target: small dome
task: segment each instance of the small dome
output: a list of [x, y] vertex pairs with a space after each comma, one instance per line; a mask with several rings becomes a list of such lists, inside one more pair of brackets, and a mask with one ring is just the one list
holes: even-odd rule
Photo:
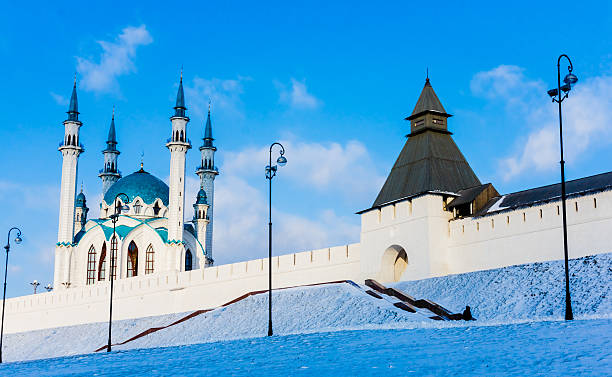
[[86, 200], [85, 196], [82, 191], [77, 195], [76, 200], [76, 207], [85, 207], [86, 205]]
[[196, 204], [207, 204], [207, 198], [206, 193], [202, 187], [198, 192], [196, 200]]
[[127, 194], [131, 203], [138, 195], [147, 204], [152, 204], [157, 199], [161, 199], [163, 203], [167, 206], [169, 202], [169, 187], [161, 180], [142, 169], [136, 172], [121, 178], [110, 187], [104, 196], [104, 200], [107, 205], [112, 205], [116, 195], [122, 193]]

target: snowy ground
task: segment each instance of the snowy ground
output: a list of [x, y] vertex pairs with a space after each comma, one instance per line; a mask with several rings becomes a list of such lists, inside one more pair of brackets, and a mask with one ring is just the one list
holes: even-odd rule
[[212, 343], [96, 354], [0, 365], [0, 375], [25, 376], [90, 375], [111, 375], [118, 376], [141, 375], [153, 376], [236, 375], [246, 376], [271, 375], [321, 376], [438, 375], [545, 375], [549, 376], [570, 375], [610, 375], [612, 368], [611, 337], [612, 319], [599, 320], [553, 321], [491, 326], [470, 325], [461, 327], [402, 330], [374, 330], [327, 332], [224, 341]]
[[[181, 353], [187, 352], [194, 368], [219, 372], [224, 359], [232, 368], [266, 368], [258, 354], [269, 355], [273, 349], [288, 360], [284, 367], [296, 367], [304, 361], [309, 370], [299, 370], [300, 374], [314, 374], [323, 367], [319, 361], [343, 357], [347, 363], [338, 363], [349, 370], [353, 364], [363, 368], [384, 367], [385, 363], [402, 368], [405, 373], [413, 366], [419, 375], [426, 373], [425, 367], [448, 363], [461, 366], [474, 373], [498, 373], [501, 366], [515, 372], [525, 363], [531, 365], [532, 360], [514, 360], [515, 366], [510, 367], [512, 356], [502, 357], [500, 350], [522, 357], [528, 355], [549, 368], [557, 368], [557, 364], [580, 370], [593, 361], [610, 366], [610, 336], [612, 328], [612, 253], [571, 261], [574, 311], [577, 318], [586, 319], [569, 324], [559, 320], [563, 317], [563, 262], [540, 263], [411, 282], [404, 282], [394, 285], [415, 297], [432, 299], [456, 313], [469, 304], [478, 322], [436, 322], [419, 313], [412, 314], [396, 308], [388, 301], [375, 299], [349, 283], [289, 289], [274, 292], [274, 329], [277, 336], [272, 339], [261, 338], [267, 330], [267, 295], [256, 295], [224, 308], [218, 309], [120, 346], [113, 350], [180, 346], [175, 348], [121, 352], [108, 355], [90, 355], [27, 363], [5, 364], [4, 369], [25, 374], [38, 374], [37, 369], [53, 374], [53, 368], [70, 367], [70, 372], [89, 374], [100, 364], [130, 355], [139, 359], [169, 357], [169, 363], [180, 363]], [[5, 361], [26, 360], [85, 354], [105, 344], [107, 339], [107, 323], [92, 324], [5, 335], [3, 354]], [[113, 342], [123, 341], [148, 328], [167, 325], [188, 313], [113, 322]], [[127, 372], [143, 370], [139, 361], [120, 366]], [[347, 353], [339, 356], [330, 351], [334, 342]], [[164, 375], [164, 365], [149, 361], [158, 374]], [[433, 358], [431, 362], [415, 359], [416, 355]], [[191, 361], [191, 352], [201, 358]], [[570, 347], [560, 352], [557, 347]]]

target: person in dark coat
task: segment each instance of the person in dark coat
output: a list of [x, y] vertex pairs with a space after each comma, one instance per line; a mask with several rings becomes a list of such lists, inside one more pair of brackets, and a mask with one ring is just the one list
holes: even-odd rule
[[475, 320], [472, 315], [471, 312], [470, 306], [466, 306], [466, 307], [462, 314], [464, 320], [466, 321]]

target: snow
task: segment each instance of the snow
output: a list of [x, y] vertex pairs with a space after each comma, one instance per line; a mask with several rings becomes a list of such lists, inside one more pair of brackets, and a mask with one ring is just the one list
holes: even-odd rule
[[611, 338], [603, 334], [611, 334], [612, 319], [590, 320], [539, 322], [492, 326], [473, 325], [460, 327], [324, 332], [244, 339], [173, 347], [144, 349], [121, 352], [103, 353], [0, 365], [0, 375], [31, 376], [84, 375], [126, 376], [131, 375], [162, 376], [234, 375], [243, 376], [291, 375], [306, 376], [341, 376], [472, 375], [476, 376], [491, 375], [609, 375], [612, 370]]
[[[594, 357], [610, 364], [610, 339], [600, 334], [610, 334], [612, 329], [612, 299], [609, 294], [612, 287], [612, 253], [570, 261], [574, 315], [582, 321], [562, 322], [564, 306], [563, 261], [538, 263], [395, 284], [394, 286], [417, 298], [425, 298], [435, 301], [453, 312], [459, 312], [469, 304], [477, 322], [442, 322], [429, 320], [429, 312], [409, 313], [393, 306], [394, 299], [380, 300], [365, 294], [366, 287], [345, 283], [286, 289], [273, 292], [273, 313], [275, 337], [267, 340], [267, 294], [251, 296], [232, 305], [199, 315], [181, 323], [113, 348], [127, 352], [72, 357], [28, 363], [9, 364], [24, 374], [53, 373], [52, 369], [78, 365], [83, 374], [92, 374], [104, 365], [120, 359], [123, 364], [117, 369], [126, 373], [147, 370], [153, 375], [164, 375], [167, 369], [156, 359], [164, 355], [175, 368], [185, 356], [185, 373], [198, 365], [198, 371], [221, 372], [224, 359], [230, 368], [265, 369], [268, 365], [258, 355], [270, 356], [273, 349], [287, 357], [286, 367], [307, 366], [308, 370], [299, 370], [300, 374], [314, 374], [324, 366], [316, 364], [322, 359], [329, 361], [338, 357], [330, 354], [333, 341], [346, 352], [342, 365], [350, 370], [353, 364], [369, 368], [382, 368], [388, 363], [403, 368], [415, 368], [416, 374], [427, 374], [424, 362], [416, 359], [417, 355], [433, 358], [429, 366], [436, 365], [435, 356], [443, 366], [449, 363], [445, 355], [453, 354], [458, 363], [474, 373], [497, 373], [502, 364], [509, 368], [512, 363], [502, 354], [497, 355], [503, 362], [499, 365], [489, 362], [493, 356], [483, 349], [484, 345], [501, 349], [510, 347], [509, 352], [543, 361], [549, 368], [556, 368], [556, 362], [566, 363], [580, 370]], [[108, 333], [107, 322], [5, 335], [4, 361], [28, 360], [86, 354], [106, 344]], [[113, 322], [113, 342], [125, 341], [147, 328], [165, 326], [190, 313], [177, 314]], [[559, 353], [556, 347], [566, 345], [563, 333], [576, 333], [576, 342], [570, 350]], [[578, 358], [573, 353], [581, 349], [586, 352]], [[142, 369], [146, 361], [155, 369]], [[138, 360], [130, 361], [122, 355], [130, 355]], [[275, 353], [277, 368], [282, 360]], [[523, 343], [529, 344], [531, 351], [523, 349]], [[521, 332], [533, 345], [519, 336]], [[349, 372], [335, 370], [343, 375]], [[246, 374], [242, 369], [236, 374]], [[396, 353], [402, 348], [401, 357]], [[359, 360], [359, 356], [370, 360]]]
[[507, 195], [504, 195], [496, 201], [487, 211], [487, 213], [489, 213], [502, 210], [507, 208], [509, 207], [501, 207], [501, 203], [502, 203], [506, 196]]

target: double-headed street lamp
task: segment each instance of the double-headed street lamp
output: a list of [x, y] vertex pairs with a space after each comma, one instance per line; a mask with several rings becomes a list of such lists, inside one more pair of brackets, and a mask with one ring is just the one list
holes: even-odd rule
[[6, 260], [5, 265], [4, 284], [3, 294], [2, 313], [0, 329], [0, 363], [2, 363], [2, 349], [3, 333], [3, 329], [5, 313], [6, 291], [7, 281], [8, 259], [10, 248], [10, 239], [11, 231], [16, 230], [17, 234], [16, 238], [14, 239], [16, 244], [20, 244], [22, 241], [21, 235], [21, 231], [18, 227], [13, 227], [8, 231], [7, 242], [6, 246], [4, 247], [6, 251]]
[[[280, 143], [276, 142], [270, 146], [269, 153], [269, 165], [265, 167], [266, 177], [269, 181], [269, 313], [268, 336], [273, 336], [272, 321], [272, 222], [271, 218], [272, 204], [272, 180], [276, 173], [279, 166], [283, 166], [287, 163], [287, 159], [284, 157], [285, 151], [284, 147]], [[272, 150], [275, 145], [280, 146], [280, 155], [276, 161], [278, 165], [272, 165]]]
[[[565, 279], [566, 300], [565, 320], [573, 320], [570, 292], [568, 257], [567, 225], [566, 214], [566, 191], [564, 167], [563, 142], [562, 113], [562, 101], [567, 98], [572, 87], [579, 79], [572, 73], [573, 67], [571, 60], [567, 55], [563, 54], [559, 56], [557, 65], [558, 75], [558, 87], [550, 90], [547, 93], [552, 97], [552, 101], [558, 103], [559, 115], [560, 154], [561, 180], [562, 217], [563, 225], [563, 238], [565, 266]], [[569, 63], [568, 72], [563, 81], [564, 85], [561, 85], [560, 70], [560, 61], [564, 56]]]
[[123, 196], [127, 199], [124, 203], [129, 203], [129, 196], [124, 193], [118, 193], [114, 200], [114, 213], [108, 217], [112, 218], [113, 228], [113, 232], [111, 240], [110, 265], [110, 271], [109, 275], [110, 281], [110, 292], [109, 315], [108, 337], [107, 352], [111, 352], [111, 340], [112, 318], [113, 289], [116, 268], [114, 264], [117, 253], [117, 247], [118, 241], [115, 233], [117, 220], [120, 215], [122, 210], [129, 210], [129, 206], [118, 203], [119, 196]]

